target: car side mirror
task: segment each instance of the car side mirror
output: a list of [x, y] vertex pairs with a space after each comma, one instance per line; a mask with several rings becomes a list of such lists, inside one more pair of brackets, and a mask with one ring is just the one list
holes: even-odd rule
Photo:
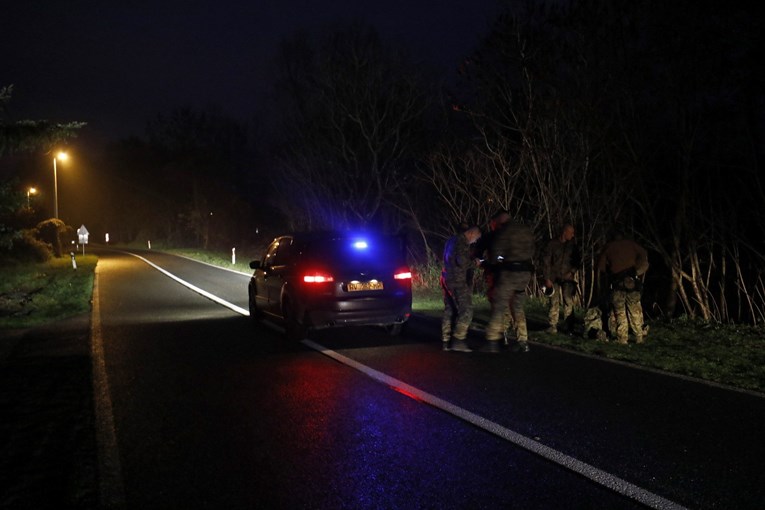
[[249, 263], [249, 267], [254, 270], [255, 269], [259, 269], [261, 266], [261, 262], [258, 260], [254, 260], [256, 261], [252, 261]]

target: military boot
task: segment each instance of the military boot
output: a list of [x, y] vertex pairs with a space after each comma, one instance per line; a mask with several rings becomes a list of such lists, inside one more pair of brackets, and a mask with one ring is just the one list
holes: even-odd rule
[[530, 349], [527, 341], [518, 341], [514, 348], [514, 352], [520, 352], [524, 353], [529, 352]]
[[452, 340], [451, 347], [450, 351], [463, 352], [472, 352], [472, 350], [464, 339], [458, 339], [456, 338]]
[[496, 354], [501, 352], [500, 344], [500, 340], [488, 340], [479, 350], [479, 352], [486, 353]]

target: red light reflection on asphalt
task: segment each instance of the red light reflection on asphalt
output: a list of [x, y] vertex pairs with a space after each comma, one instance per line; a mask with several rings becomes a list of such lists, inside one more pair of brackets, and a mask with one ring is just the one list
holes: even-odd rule
[[392, 386], [390, 388], [399, 393], [419, 402], [423, 402], [423, 400], [418, 396], [414, 394], [403, 388]]

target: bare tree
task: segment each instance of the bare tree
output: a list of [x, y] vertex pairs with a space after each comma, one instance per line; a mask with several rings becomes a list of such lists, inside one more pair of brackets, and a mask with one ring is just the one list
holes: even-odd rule
[[352, 27], [323, 36], [312, 42], [306, 35], [295, 37], [283, 46], [281, 58], [281, 140], [279, 151], [280, 187], [284, 193], [289, 192], [290, 202], [278, 204], [297, 228], [345, 228], [379, 222], [381, 216], [395, 209], [392, 205], [409, 175], [423, 136], [423, 116], [428, 105], [422, 87], [412, 66], [401, 53], [386, 49], [373, 29]]

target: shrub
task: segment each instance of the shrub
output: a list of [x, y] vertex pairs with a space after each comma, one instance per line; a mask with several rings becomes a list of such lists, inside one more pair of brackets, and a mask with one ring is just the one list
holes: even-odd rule
[[74, 248], [74, 243], [78, 242], [79, 238], [76, 231], [72, 226], [68, 225], [64, 225], [62, 229], [59, 232], [59, 238], [62, 243], [62, 249], [65, 247], [70, 248], [68, 247]]
[[53, 253], [56, 257], [61, 257], [63, 253], [61, 239], [62, 234], [64, 234], [66, 226], [63, 221], [55, 218], [52, 218], [39, 223], [36, 228], [39, 233], [39, 239], [48, 244], [52, 247]]
[[10, 251], [10, 257], [21, 262], [46, 262], [53, 256], [52, 251], [50, 246], [37, 238], [38, 232], [34, 229], [21, 230], [21, 237], [14, 239], [12, 247]]
[[412, 266], [413, 272], [413, 276], [412, 285], [414, 290], [440, 290], [440, 281], [441, 269], [440, 265], [434, 264], [421, 264]]

